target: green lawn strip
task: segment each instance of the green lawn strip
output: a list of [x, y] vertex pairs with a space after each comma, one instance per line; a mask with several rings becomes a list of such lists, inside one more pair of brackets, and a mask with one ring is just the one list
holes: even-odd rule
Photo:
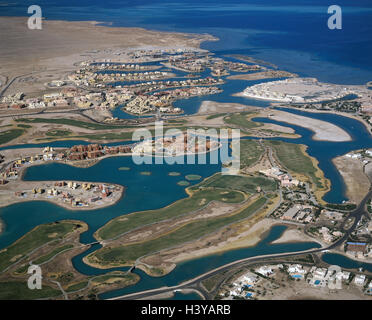
[[46, 132], [45, 135], [52, 137], [62, 137], [69, 136], [71, 133], [71, 131], [67, 130], [61, 130], [55, 129], [57, 130], [51, 130]]
[[216, 274], [206, 279], [201, 282], [202, 284], [208, 292], [210, 292], [214, 289], [217, 284], [223, 280], [225, 276], [227, 271], [225, 271]]
[[137, 275], [133, 273], [119, 273], [115, 272], [117, 273], [111, 273], [99, 276], [92, 278], [92, 280], [91, 281], [95, 283], [104, 283], [114, 278], [119, 278], [122, 280], [119, 282], [127, 282], [128, 284], [133, 282], [137, 280]]
[[41, 225], [36, 227], [21, 238], [5, 249], [0, 251], [0, 272], [23, 257], [28, 253], [33, 250], [43, 245], [56, 239], [63, 238], [77, 228], [79, 224], [78, 222], [66, 221], [57, 222]]
[[31, 123], [45, 123], [60, 124], [67, 125], [84, 128], [86, 129], [97, 130], [113, 129], [128, 128], [133, 128], [133, 126], [123, 125], [112, 125], [96, 123], [93, 123], [82, 121], [71, 119], [61, 118], [63, 119], [59, 119], [37, 118], [22, 118], [20, 119], [19, 119], [14, 120], [18, 122]]
[[[219, 190], [204, 190], [196, 192], [190, 197], [179, 200], [168, 206], [160, 209], [138, 212], [133, 213], [118, 217], [110, 221], [95, 233], [96, 238], [101, 239], [111, 239], [131, 230], [148, 224], [157, 222], [191, 212], [206, 206], [210, 201], [215, 200], [222, 201], [222, 198], [227, 199], [223, 202], [236, 203], [242, 202], [244, 198], [240, 192], [228, 190]], [[225, 194], [220, 194], [225, 191], [229, 192]], [[206, 199], [206, 201], [202, 201], [202, 199]]]
[[128, 171], [132, 169], [129, 167], [119, 167], [118, 170], [121, 171]]
[[[131, 132], [108, 132], [96, 134], [78, 135], [73, 136], [69, 136], [69, 138], [76, 138], [94, 140], [133, 140], [133, 137], [134, 131], [129, 131]], [[187, 129], [192, 130], [204, 129], [208, 129], [209, 128], [195, 127], [190, 127], [190, 128], [182, 126], [179, 127], [173, 126], [172, 129], [177, 129], [181, 131], [179, 132], [183, 132], [187, 130]], [[148, 129], [152, 136], [153, 138], [155, 135], [155, 130], [153, 129]], [[164, 134], [166, 135], [167, 134], [167, 130], [165, 128]], [[38, 139], [41, 140], [45, 140], [43, 139]]]
[[221, 117], [226, 115], [226, 113], [220, 113], [216, 114], [210, 115], [206, 117], [206, 120], [210, 120]]
[[258, 161], [264, 152], [264, 148], [258, 141], [252, 140], [240, 140], [240, 168], [250, 167], [252, 165]]
[[[94, 141], [105, 140], [132, 140], [133, 134], [133, 132], [122, 132], [116, 133], [110, 132], [106, 132], [104, 133], [94, 134], [78, 135], [74, 135], [64, 136], [71, 140], [74, 139], [90, 140]], [[55, 136], [53, 137], [48, 137], [38, 138], [34, 140], [41, 141], [53, 141], [64, 137], [60, 136]]]
[[189, 241], [195, 240], [201, 237], [214, 232], [227, 225], [247, 218], [258, 210], [266, 203], [267, 199], [262, 197], [255, 201], [245, 209], [239, 212], [229, 216], [205, 219], [189, 223], [182, 227], [175, 230], [170, 233], [156, 239], [136, 244], [117, 247], [106, 247], [93, 253], [92, 256], [95, 256], [102, 265], [109, 264], [120, 265], [124, 264], [126, 265], [131, 264], [140, 257], [171, 247], [176, 246]]
[[132, 140], [133, 134], [133, 132], [123, 132], [115, 133], [111, 132], [108, 132], [104, 133], [97, 134], [83, 135], [78, 135], [68, 137], [70, 138], [76, 138], [94, 140]]
[[19, 137], [20, 136], [26, 131], [22, 129], [11, 129], [4, 131], [0, 132], [0, 145], [3, 144], [7, 143], [12, 140]]
[[277, 141], [266, 141], [266, 143], [274, 149], [277, 157], [281, 164], [289, 170], [298, 173], [308, 176], [315, 183], [318, 188], [323, 188], [321, 181], [316, 175], [317, 170], [314, 166], [310, 158], [302, 152], [300, 145], [285, 142]]
[[277, 190], [277, 183], [273, 180], [260, 176], [244, 176], [222, 175], [218, 173], [206, 179], [197, 185], [190, 188], [191, 190], [195, 190], [200, 187], [226, 188], [230, 188], [234, 190], [238, 190], [247, 193], [254, 193], [257, 191], [257, 187], [259, 187], [263, 190], [268, 192]]
[[224, 118], [224, 123], [228, 124], [240, 127], [240, 128], [249, 129], [255, 128], [263, 126], [263, 124], [255, 122], [254, 122], [246, 117], [253, 114], [253, 112], [242, 112], [240, 113], [236, 113], [230, 114]]
[[[84, 289], [87, 287], [88, 283], [93, 284], [94, 286], [107, 284], [120, 283], [121, 287], [132, 285], [139, 281], [139, 276], [133, 273], [128, 273], [119, 271], [115, 271], [106, 274], [92, 277], [88, 280], [84, 280], [80, 282], [70, 285], [64, 290], [69, 293], [70, 293]], [[116, 280], [112, 283], [113, 278]]]
[[27, 128], [32, 128], [32, 126], [31, 125], [23, 124], [17, 124], [17, 127], [22, 128], [29, 129]]
[[189, 186], [190, 184], [190, 182], [184, 180], [180, 180], [182, 181], [177, 182], [177, 185], [182, 186]]
[[33, 264], [39, 265], [49, 260], [53, 257], [65, 250], [70, 249], [74, 247], [74, 245], [70, 244], [66, 244], [68, 245], [61, 246], [57, 248], [56, 247], [53, 251], [48, 254], [38, 258], [38, 259], [33, 261]]
[[174, 124], [178, 124], [182, 125], [188, 122], [187, 121], [186, 119], [181, 119], [177, 118], [179, 119], [169, 119], [168, 118], [167, 123]]
[[83, 289], [88, 285], [88, 281], [84, 281], [70, 285], [67, 289], [64, 290], [67, 292], [72, 292], [77, 291]]
[[8, 281], [6, 282], [0, 282], [0, 300], [23, 300], [40, 299], [44, 298], [60, 296], [62, 294], [61, 291], [45, 285], [43, 284], [41, 289], [30, 290], [27, 285], [27, 281]]
[[200, 180], [202, 177], [200, 175], [194, 174], [190, 174], [185, 176], [186, 180], [193, 181]]
[[30, 263], [27, 263], [23, 265], [17, 269], [16, 268], [15, 274], [19, 275], [20, 274], [25, 274], [27, 271], [30, 265], [28, 264]]
[[168, 175], [171, 176], [179, 176], [182, 174], [178, 172], [169, 172]]

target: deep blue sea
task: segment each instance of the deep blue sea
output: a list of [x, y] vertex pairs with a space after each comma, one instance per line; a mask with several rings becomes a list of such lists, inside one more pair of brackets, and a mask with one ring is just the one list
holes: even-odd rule
[[[342, 8], [342, 30], [329, 30], [326, 23], [330, 16], [327, 12], [328, 6], [336, 3], [322, 0], [194, 0], [110, 0], [106, 1], [90, 0], [75, 1], [71, 0], [40, 0], [36, 2], [41, 7], [43, 16], [48, 19], [73, 20], [91, 20], [100, 21], [113, 26], [132, 26], [158, 30], [198, 33], [209, 33], [218, 37], [220, 41], [206, 43], [202, 46], [219, 54], [232, 53], [246, 54], [269, 61], [286, 70], [299, 73], [304, 76], [312, 76], [324, 81], [347, 84], [362, 84], [372, 80], [372, 65], [370, 60], [372, 56], [372, 2], [368, 0], [338, 0], [336, 4]], [[16, 2], [5, 0], [0, 0], [0, 15], [26, 16], [30, 1], [20, 0]]]

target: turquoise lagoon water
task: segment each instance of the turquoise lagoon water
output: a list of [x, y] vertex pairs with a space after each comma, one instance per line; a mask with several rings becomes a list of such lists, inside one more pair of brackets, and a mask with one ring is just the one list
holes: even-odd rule
[[[198, 174], [205, 178], [220, 169], [220, 165], [205, 165], [201, 166], [195, 165], [155, 165], [137, 166], [133, 164], [131, 157], [115, 157], [102, 160], [93, 167], [83, 169], [61, 164], [54, 163], [30, 167], [25, 173], [25, 180], [60, 180], [58, 179], [112, 182], [128, 186], [125, 196], [120, 202], [109, 208], [82, 212], [66, 210], [45, 202], [30, 202], [16, 204], [0, 209], [0, 216], [6, 224], [5, 232], [0, 237], [0, 247], [6, 246], [38, 224], [59, 219], [71, 218], [82, 219], [90, 225], [90, 230], [82, 236], [82, 240], [91, 241], [91, 235], [95, 229], [114, 217], [125, 213], [162, 207], [185, 196], [184, 188], [175, 184], [188, 174]], [[281, 140], [294, 143], [299, 143], [307, 145], [309, 154], [317, 158], [320, 166], [332, 183], [331, 191], [326, 195], [325, 200], [336, 203], [346, 199], [343, 194], [345, 189], [342, 178], [330, 161], [334, 157], [355, 149], [372, 147], [372, 139], [363, 125], [355, 120], [337, 115], [309, 113], [295, 110], [287, 110], [291, 112], [325, 120], [340, 126], [352, 136], [353, 140], [349, 142], [335, 143], [320, 141], [315, 141], [310, 138], [314, 134], [309, 130], [293, 125], [288, 125], [296, 130], [302, 137], [298, 139], [290, 139], [278, 138], [272, 140]], [[39, 146], [51, 145], [65, 147], [78, 143], [85, 143], [80, 141], [59, 141], [54, 143], [40, 144]], [[178, 171], [183, 174], [178, 177], [168, 176], [168, 171]], [[140, 175], [140, 171], [150, 171], [154, 174], [150, 176]], [[133, 169], [128, 171], [119, 171], [118, 167], [127, 166]], [[273, 122], [268, 119], [255, 119], [262, 122]], [[23, 220], [22, 225], [16, 222]]]
[[[16, 204], [0, 209], [0, 216], [6, 224], [5, 232], [0, 236], [0, 248], [5, 247], [36, 226], [40, 224], [63, 219], [75, 219], [87, 222], [89, 226], [89, 231], [81, 235], [81, 240], [84, 244], [94, 240], [92, 236], [95, 230], [116, 216], [136, 211], [159, 208], [186, 196], [183, 187], [176, 184], [188, 174], [199, 174], [204, 178], [220, 170], [220, 165], [150, 165], [134, 166], [131, 157], [113, 157], [101, 161], [93, 167], [87, 168], [77, 168], [63, 164], [55, 163], [30, 167], [25, 173], [24, 180], [74, 180], [112, 182], [128, 186], [124, 197], [116, 204], [107, 208], [89, 211], [70, 211], [46, 202], [29, 202]], [[332, 143], [312, 140], [313, 131], [292, 125], [288, 125], [296, 130], [302, 137], [298, 139], [289, 139], [279, 138], [273, 139], [297, 143], [302, 143], [309, 146], [308, 153], [318, 158], [321, 167], [325, 171], [332, 182], [332, 190], [327, 196], [339, 203], [343, 198], [344, 189], [342, 179], [331, 164], [330, 159], [335, 156], [356, 149], [364, 147], [371, 147], [371, 139], [365, 127], [358, 121], [337, 115], [323, 113], [319, 114], [290, 109], [286, 111], [321, 119], [326, 120], [343, 128], [352, 136], [353, 141], [344, 143]], [[179, 264], [173, 272], [163, 278], [152, 278], [138, 270], [134, 271], [140, 275], [142, 280], [135, 286], [102, 295], [105, 298], [155, 287], [162, 285], [173, 285], [193, 277], [199, 274], [229, 262], [249, 256], [281, 252], [301, 251], [318, 245], [314, 243], [300, 243], [276, 245], [268, 245], [271, 241], [279, 237], [284, 227], [274, 227], [266, 239], [254, 248], [241, 249], [228, 252], [221, 255], [214, 255], [186, 262]], [[109, 270], [101, 270], [89, 267], [81, 261], [84, 256], [100, 247], [95, 245], [87, 251], [73, 258], [73, 264], [80, 272], [91, 275], [106, 273]], [[167, 174], [171, 171], [181, 172], [181, 176], [173, 177]], [[118, 168], [124, 166], [131, 167], [130, 171], [119, 171]], [[151, 171], [153, 175], [147, 176], [141, 175], [140, 171]], [[256, 121], [269, 122], [272, 120], [256, 118]], [[127, 268], [115, 268], [111, 270], [127, 270]], [[63, 141], [59, 141], [58, 146], [65, 146]], [[76, 140], [73, 144], [81, 142]]]
[[[126, 213], [163, 207], [179, 199], [186, 197], [185, 188], [176, 184], [183, 179], [187, 174], [197, 174], [205, 178], [220, 170], [220, 165], [177, 165], [135, 165], [130, 156], [123, 156], [104, 159], [92, 167], [88, 168], [80, 168], [58, 163], [53, 163], [29, 167], [25, 173], [24, 179], [29, 181], [48, 180], [68, 180], [95, 181], [120, 184], [126, 186], [125, 195], [119, 202], [107, 208], [87, 211], [77, 211], [67, 210], [47, 202], [37, 201], [16, 204], [0, 209], [0, 216], [6, 225], [5, 231], [0, 236], [0, 248], [5, 247], [39, 224], [64, 219], [72, 219], [83, 220], [89, 224], [89, 231], [83, 234], [81, 238], [83, 242], [93, 241], [92, 234], [96, 229], [115, 217]], [[181, 176], [168, 176], [169, 171], [181, 172]], [[140, 175], [141, 171], [151, 171], [151, 175]], [[130, 167], [131, 171], [117, 170], [121, 167]], [[196, 180], [190, 184], [197, 184]]]

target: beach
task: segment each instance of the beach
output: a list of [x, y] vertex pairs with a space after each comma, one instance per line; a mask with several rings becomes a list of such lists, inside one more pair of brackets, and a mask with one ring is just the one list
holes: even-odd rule
[[305, 242], [314, 241], [318, 242], [323, 245], [325, 245], [319, 241], [320, 240], [311, 237], [305, 234], [302, 229], [292, 228], [291, 227], [284, 231], [284, 232], [281, 237], [273, 241], [272, 244], [277, 244], [293, 242]]
[[284, 122], [295, 125], [303, 127], [310, 130], [314, 132], [313, 140], [325, 141], [340, 142], [352, 141], [351, 136], [345, 131], [339, 127], [335, 125], [328, 122], [294, 114], [283, 111], [275, 110], [270, 109], [265, 117], [278, 121]]

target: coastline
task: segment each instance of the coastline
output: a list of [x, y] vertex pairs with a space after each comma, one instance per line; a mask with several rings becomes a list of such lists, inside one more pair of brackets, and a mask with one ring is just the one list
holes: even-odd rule
[[312, 131], [315, 134], [312, 136], [312, 140], [319, 141], [344, 142], [352, 141], [352, 137], [343, 129], [333, 124], [326, 121], [310, 118], [311, 117], [302, 116], [279, 110], [269, 110], [269, 114], [260, 116], [277, 121], [299, 126]]
[[[362, 123], [369, 134], [371, 135], [371, 124], [370, 124], [364, 119], [356, 115], [345, 112], [334, 111], [330, 110], [325, 110], [307, 109], [299, 108], [289, 105], [285, 105], [285, 108], [302, 111], [304, 112], [315, 113], [325, 113], [338, 115], [350, 118], [354, 120], [356, 120]], [[277, 107], [281, 107], [282, 105], [281, 104], [277, 105], [276, 103], [271, 104], [274, 109]]]
[[[327, 178], [325, 176], [323, 171], [318, 167], [319, 161], [314, 157], [310, 156], [307, 152], [308, 146], [304, 145], [300, 145], [303, 152], [306, 156], [310, 158], [313, 164], [316, 169], [316, 173], [315, 176], [319, 178], [321, 182], [325, 189], [321, 189], [317, 188], [314, 191], [314, 195], [319, 203], [323, 205], [325, 205], [327, 202], [323, 200], [324, 195], [330, 191], [331, 189], [331, 181]], [[311, 182], [312, 184], [316, 184], [312, 181]], [[311, 181], [310, 177], [309, 178]]]
[[315, 238], [313, 238], [304, 233], [303, 230], [299, 230], [298, 227], [288, 226], [287, 224], [283, 223], [283, 225], [287, 226], [287, 228], [281, 236], [277, 239], [271, 242], [271, 244], [293, 243], [304, 242], [310, 242], [308, 241], [318, 242], [320, 245], [325, 246], [325, 244], [319, 240]]

